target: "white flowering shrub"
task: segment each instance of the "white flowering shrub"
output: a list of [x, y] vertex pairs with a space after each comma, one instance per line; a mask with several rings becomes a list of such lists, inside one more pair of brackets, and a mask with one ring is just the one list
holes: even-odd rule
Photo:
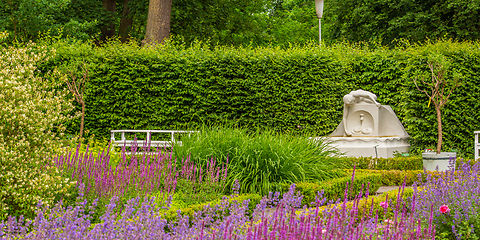
[[7, 40], [8, 34], [9, 36], [8, 32], [4, 31], [2, 32], [0, 32], [0, 43], [4, 41], [5, 41], [6, 38]]
[[[60, 147], [60, 138], [63, 130], [60, 124], [67, 119], [66, 113], [72, 109], [71, 103], [67, 100], [65, 91], [57, 84], [44, 78], [36, 76], [36, 63], [44, 61], [53, 54], [44, 47], [39, 47], [33, 44], [29, 44], [23, 47], [0, 47], [0, 219], [5, 219], [7, 215], [23, 215], [27, 217], [33, 216], [36, 206], [40, 201], [47, 205], [52, 205], [63, 197], [67, 197], [75, 190], [75, 183], [62, 177], [56, 168], [50, 162], [51, 158]], [[56, 71], [50, 75], [57, 79], [62, 76]]]

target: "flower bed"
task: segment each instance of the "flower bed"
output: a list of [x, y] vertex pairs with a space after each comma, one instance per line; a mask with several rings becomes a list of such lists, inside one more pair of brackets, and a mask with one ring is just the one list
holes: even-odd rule
[[316, 207], [300, 210], [303, 196], [295, 192], [295, 185], [291, 186], [288, 192], [281, 196], [277, 193], [266, 196], [258, 203], [250, 215], [250, 200], [233, 196], [225, 198], [218, 203], [200, 208], [193, 213], [184, 213], [179, 209], [176, 218], [167, 218], [169, 204], [158, 205], [154, 198], [148, 197], [143, 199], [137, 198], [129, 200], [120, 214], [115, 212], [117, 198], [112, 198], [98, 224], [92, 224], [91, 220], [94, 209], [88, 208], [85, 200], [80, 199], [75, 207], [65, 207], [60, 203], [53, 208], [39, 206], [37, 217], [31, 222], [11, 217], [0, 225], [0, 236], [7, 238], [22, 238], [27, 239], [50, 238], [79, 239], [130, 239], [134, 238], [177, 239], [355, 239], [418, 239], [478, 237], [473, 230], [479, 223], [477, 215], [480, 197], [479, 184], [480, 164], [463, 164], [454, 174], [450, 172], [427, 176], [425, 183], [414, 184], [414, 188], [410, 190], [400, 189], [394, 192], [371, 198], [361, 190], [353, 201], [348, 201], [348, 186], [343, 199], [335, 204], [325, 205], [325, 199], [320, 193], [315, 201]]

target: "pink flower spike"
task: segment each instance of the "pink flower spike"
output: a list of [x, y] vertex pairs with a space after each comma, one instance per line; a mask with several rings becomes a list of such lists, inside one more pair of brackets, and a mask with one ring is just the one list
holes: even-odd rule
[[449, 207], [446, 205], [442, 205], [441, 207], [440, 205], [439, 211], [442, 213], [449, 213], [450, 211]]
[[386, 201], [381, 202], [379, 203], [381, 207], [385, 209], [386, 208], [388, 208], [388, 202]]

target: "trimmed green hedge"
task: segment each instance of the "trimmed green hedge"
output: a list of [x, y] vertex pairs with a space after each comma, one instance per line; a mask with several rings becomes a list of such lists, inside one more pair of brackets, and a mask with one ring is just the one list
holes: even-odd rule
[[[164, 212], [165, 218], [170, 220], [177, 218], [179, 211], [183, 216], [188, 215], [190, 220], [194, 218], [194, 213], [203, 210], [208, 207], [213, 207], [222, 204], [223, 200], [221, 198], [216, 200], [207, 202], [199, 204], [195, 204], [184, 208], [171, 208]], [[247, 200], [249, 201], [248, 205], [249, 213], [252, 213], [256, 206], [261, 202], [262, 196], [255, 194], [244, 194], [228, 198], [228, 203], [242, 203]]]
[[356, 158], [352, 157], [348, 157], [338, 158], [338, 161], [344, 162], [348, 166], [356, 167], [356, 169], [395, 170], [423, 170], [423, 162], [421, 156], [410, 156], [408, 157], [382, 158], [362, 157]]
[[[408, 171], [394, 170], [366, 170], [358, 169], [355, 174], [355, 178], [352, 185], [351, 179], [351, 175], [346, 177], [338, 178], [317, 183], [312, 183], [306, 182], [296, 183], [296, 190], [300, 192], [304, 197], [302, 203], [311, 205], [314, 202], [318, 192], [324, 191], [323, 196], [329, 201], [335, 201], [339, 199], [343, 200], [347, 183], [349, 188], [348, 199], [354, 199], [357, 194], [361, 191], [365, 192], [367, 186], [369, 185], [369, 193], [374, 194], [380, 186], [401, 186], [405, 180], [407, 185], [412, 185], [415, 181], [419, 180], [419, 174], [423, 174], [423, 171], [419, 170]], [[282, 183], [281, 188], [283, 192], [288, 191], [289, 185]], [[422, 177], [423, 181], [426, 177]]]
[[[379, 170], [423, 170], [423, 161], [421, 156], [417, 155], [416, 156], [385, 158], [359, 157], [360, 158], [350, 157], [332, 158], [332, 161], [337, 161], [345, 166], [349, 166], [354, 167], [358, 170], [360, 169]], [[464, 163], [468, 163], [473, 165], [476, 161], [470, 159], [456, 158], [456, 167], [460, 166]]]
[[[406, 188], [402, 190], [400, 189], [393, 190], [376, 196], [372, 196], [365, 198], [359, 199], [358, 204], [358, 214], [359, 218], [366, 216], [374, 216], [378, 213], [381, 219], [386, 219], [390, 218], [394, 216], [394, 212], [393, 212], [397, 205], [396, 201], [399, 195], [406, 203], [410, 202], [414, 192], [413, 188]], [[319, 211], [320, 215], [323, 211], [336, 207], [343, 210], [343, 202], [339, 203], [330, 205], [320, 206]], [[315, 212], [317, 208], [310, 208], [306, 210], [301, 210], [297, 211], [298, 214], [302, 212], [307, 215]], [[389, 208], [388, 208], [387, 212], [381, 207], [380, 203], [385, 201], [388, 199]], [[345, 204], [347, 210], [352, 208], [355, 203], [352, 201], [350, 201]]]
[[[102, 48], [81, 44], [70, 44], [58, 43], [53, 46], [57, 51], [57, 55], [40, 67], [44, 71], [57, 67], [64, 70], [76, 70], [81, 62], [85, 62], [89, 69], [89, 78], [86, 95], [87, 108], [86, 127], [92, 133], [106, 137], [110, 129], [175, 129], [194, 128], [205, 123], [232, 123], [250, 128], [265, 127], [285, 132], [311, 131], [318, 136], [325, 136], [332, 132], [341, 121], [343, 105], [342, 97], [352, 91], [360, 88], [375, 93], [380, 103], [391, 106], [410, 135], [412, 144], [417, 151], [434, 146], [436, 141], [436, 115], [432, 106], [428, 107], [428, 98], [415, 88], [413, 79], [420, 75], [427, 77], [429, 72], [426, 61], [433, 53], [445, 56], [451, 67], [446, 76], [451, 79], [454, 75], [460, 78], [462, 85], [458, 87], [443, 110], [444, 150], [456, 149], [460, 154], [470, 156], [473, 148], [473, 131], [480, 129], [480, 74], [480, 43], [443, 41], [419, 46], [402, 46], [395, 49], [366, 49], [345, 45], [281, 49], [275, 48], [221, 48], [211, 49], [197, 45], [186, 48], [182, 46], [162, 45], [154, 49], [113, 43]], [[79, 127], [76, 123], [71, 125], [72, 132]]]

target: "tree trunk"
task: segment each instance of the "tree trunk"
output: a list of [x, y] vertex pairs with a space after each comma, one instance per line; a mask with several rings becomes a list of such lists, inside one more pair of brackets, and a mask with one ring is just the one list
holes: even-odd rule
[[442, 145], [442, 137], [443, 139], [442, 132], [442, 124], [441, 115], [441, 111], [440, 107], [436, 106], [436, 113], [437, 117], [438, 131], [437, 148], [436, 152], [438, 153], [436, 154], [440, 154]]
[[80, 138], [83, 138], [84, 127], [85, 111], [85, 103], [82, 99], [81, 104], [82, 109], [81, 112], [81, 119], [80, 128], [80, 132], [79, 134]]
[[145, 39], [143, 40], [143, 44], [155, 44], [163, 42], [165, 38], [169, 36], [170, 30], [170, 22], [171, 12], [172, 0], [150, 0], [149, 3], [147, 23], [146, 28]]
[[102, 0], [103, 5], [104, 9], [106, 12], [107, 17], [101, 29], [101, 40], [107, 40], [115, 36], [115, 27], [114, 16], [116, 9], [116, 1], [114, 0]]
[[119, 33], [120, 39], [122, 42], [126, 42], [129, 38], [129, 34], [132, 26], [133, 20], [132, 16], [130, 13], [130, 9], [128, 5], [129, 0], [124, 0], [123, 2], [123, 6], [122, 17], [120, 22]]

